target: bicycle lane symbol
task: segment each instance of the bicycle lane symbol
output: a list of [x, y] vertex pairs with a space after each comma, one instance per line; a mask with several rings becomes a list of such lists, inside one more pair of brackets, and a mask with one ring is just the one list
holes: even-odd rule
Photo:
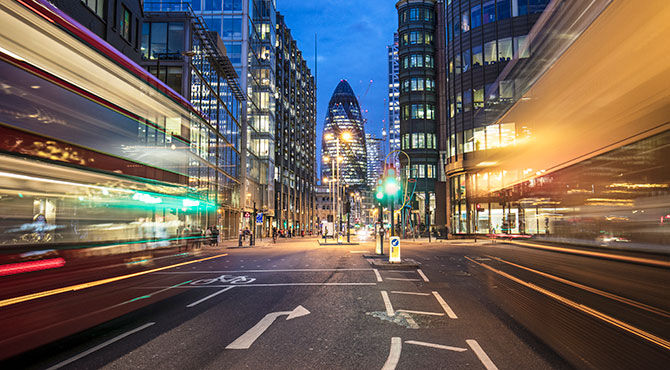
[[222, 275], [215, 278], [206, 279], [202, 279], [191, 282], [189, 285], [194, 285], [198, 286], [214, 284], [214, 283], [231, 284], [237, 285], [242, 284], [248, 284], [253, 282], [257, 279], [245, 276]]

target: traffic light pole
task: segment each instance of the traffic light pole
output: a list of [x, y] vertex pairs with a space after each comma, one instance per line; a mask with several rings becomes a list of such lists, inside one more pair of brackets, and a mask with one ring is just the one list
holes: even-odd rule
[[390, 199], [390, 208], [391, 228], [391, 236], [395, 236], [395, 229], [394, 210], [394, 196], [391, 196]]
[[380, 247], [380, 254], [383, 254], [383, 239], [384, 235], [383, 216], [383, 207], [382, 202], [379, 202], [378, 209], [378, 219], [379, 227]]

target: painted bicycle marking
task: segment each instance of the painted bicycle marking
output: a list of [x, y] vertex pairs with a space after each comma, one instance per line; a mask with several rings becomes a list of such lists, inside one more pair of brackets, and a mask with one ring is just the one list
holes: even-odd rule
[[257, 279], [246, 276], [222, 275], [215, 278], [203, 279], [197, 280], [190, 283], [190, 285], [208, 285], [216, 283], [235, 284], [248, 284], [253, 282]]

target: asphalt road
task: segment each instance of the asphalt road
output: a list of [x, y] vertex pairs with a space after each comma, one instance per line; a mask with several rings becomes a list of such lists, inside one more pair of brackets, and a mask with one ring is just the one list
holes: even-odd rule
[[[412, 369], [471, 368], [475, 369], [666, 368], [670, 360], [670, 348], [664, 347], [670, 337], [669, 269], [499, 244], [454, 241], [435, 243], [403, 243], [402, 255], [420, 262], [420, 270], [375, 270], [362, 255], [373, 251], [372, 243], [346, 246], [319, 246], [314, 240], [292, 239], [267, 247], [233, 249], [209, 248], [196, 253], [168, 255], [157, 261], [101, 270], [89, 269], [75, 279], [72, 271], [67, 276], [67, 285], [59, 281], [56, 270], [2, 281], [1, 301], [22, 295], [23, 300], [0, 307], [0, 355], [4, 357], [37, 347], [0, 362], [0, 368], [63, 368], [262, 369]], [[45, 281], [50, 295], [36, 298], [38, 281]], [[54, 291], [60, 286], [77, 286], [75, 291]], [[18, 280], [13, 294], [7, 282]], [[124, 278], [109, 282], [104, 280], [116, 275]]]

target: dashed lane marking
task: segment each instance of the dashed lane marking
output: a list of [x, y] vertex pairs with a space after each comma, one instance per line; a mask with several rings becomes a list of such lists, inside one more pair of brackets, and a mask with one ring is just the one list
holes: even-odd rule
[[432, 294], [428, 293], [415, 292], [397, 291], [391, 291], [391, 293], [398, 294], [414, 295], [425, 296], [429, 296]]
[[391, 345], [389, 355], [382, 369], [383, 370], [394, 370], [398, 364], [402, 348], [402, 341], [400, 337], [392, 337], [391, 341]]
[[375, 277], [376, 275], [377, 282], [382, 282], [383, 280], [380, 273], [379, 273], [378, 269], [374, 269]]
[[424, 281], [425, 282], [429, 282], [429, 279], [428, 278], [421, 269], [417, 269], [417, 272], [421, 277]]
[[494, 364], [488, 356], [483, 350], [476, 340], [470, 339], [465, 341], [471, 348], [487, 370], [498, 370], [497, 366]]
[[442, 313], [440, 313], [421, 311], [409, 310], [401, 309], [396, 310], [400, 312], [401, 312], [417, 314], [426, 315], [440, 316], [444, 316], [446, 314]]
[[449, 318], [453, 319], [457, 319], [458, 317], [446, 302], [437, 291], [432, 291], [433, 296], [434, 296], [445, 312], [448, 316]]
[[188, 308], [194, 307], [195, 306], [203, 302], [220, 294], [233, 288], [234, 288], [234, 286], [230, 286], [225, 288], [224, 288], [221, 290], [209, 295], [208, 296], [201, 299], [186, 306]]
[[405, 343], [409, 344], [413, 344], [432, 348], [449, 350], [458, 352], [462, 352], [467, 351], [467, 348], [456, 347], [437, 344], [419, 341], [410, 340], [406, 340]]
[[70, 358], [51, 367], [47, 370], [53, 370], [58, 369], [78, 360], [109, 345], [122, 339], [137, 332], [138, 332], [155, 324], [155, 322], [150, 322], [139, 327], [115, 337], [75, 356]]
[[395, 312], [396, 311], [394, 311], [387, 292], [385, 291], [381, 291], [381, 294], [385, 305], [386, 311], [386, 312], [389, 317], [394, 316]]
[[405, 281], [422, 281], [419, 279], [403, 278], [387, 278], [387, 280]]

